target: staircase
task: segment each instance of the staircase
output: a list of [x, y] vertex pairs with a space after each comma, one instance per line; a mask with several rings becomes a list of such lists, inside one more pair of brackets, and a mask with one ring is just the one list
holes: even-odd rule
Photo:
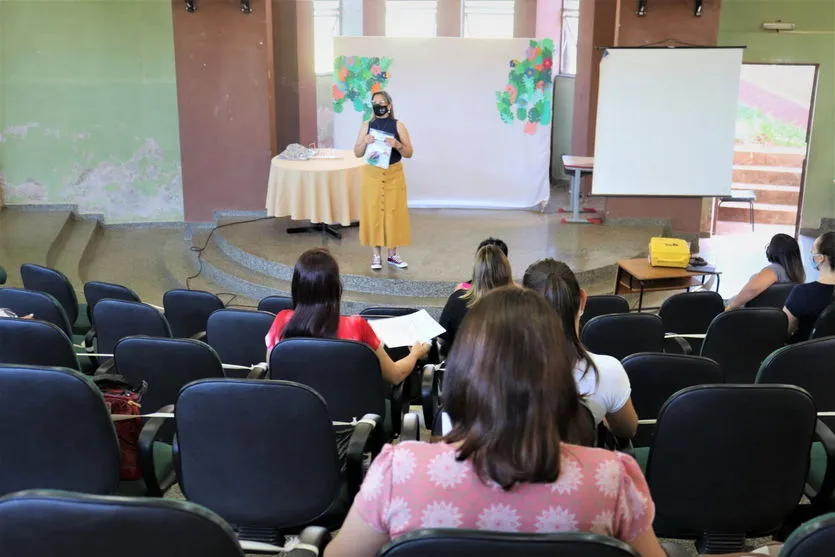
[[[737, 190], [746, 190], [755, 192], [757, 199], [754, 206], [755, 212], [755, 223], [760, 224], [772, 224], [795, 225], [799, 201], [803, 163], [805, 158], [805, 148], [773, 147], [738, 145], [735, 152], [732, 189]], [[724, 202], [718, 209], [716, 221], [748, 222], [750, 218], [750, 208], [748, 202]]]

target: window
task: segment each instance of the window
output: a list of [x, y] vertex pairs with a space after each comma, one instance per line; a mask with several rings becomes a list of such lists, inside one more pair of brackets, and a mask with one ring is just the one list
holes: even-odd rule
[[314, 65], [316, 74], [330, 74], [333, 70], [334, 51], [333, 38], [340, 34], [340, 0], [313, 0], [314, 50]]
[[567, 75], [576, 75], [577, 67], [577, 46], [579, 27], [579, 10], [580, 0], [563, 0], [562, 15], [560, 59], [560, 73]]
[[435, 37], [437, 28], [437, 0], [386, 0], [386, 37]]
[[514, 0], [462, 0], [462, 36], [480, 38], [513, 38], [514, 32]]

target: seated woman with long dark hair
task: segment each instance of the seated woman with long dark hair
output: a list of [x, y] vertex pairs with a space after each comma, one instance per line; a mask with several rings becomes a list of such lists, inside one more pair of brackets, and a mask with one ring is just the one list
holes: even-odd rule
[[587, 294], [580, 286], [573, 271], [564, 263], [547, 257], [531, 264], [526, 271], [523, 280], [523, 285], [543, 295], [556, 311], [562, 323], [565, 339], [577, 355], [573, 373], [580, 393], [592, 411], [598, 424], [605, 419], [612, 433], [619, 437], [632, 438], [637, 431], [638, 417], [631, 401], [631, 388], [629, 379], [620, 361], [610, 356], [594, 354], [586, 350], [579, 338], [580, 317], [586, 304]]
[[766, 248], [766, 258], [769, 264], [752, 276], [739, 292], [726, 306], [726, 311], [742, 307], [774, 284], [783, 283], [803, 284], [805, 280], [805, 272], [802, 261], [799, 245], [796, 239], [786, 234], [781, 233], [773, 236]]
[[661, 557], [665, 555], [653, 531], [654, 508], [646, 482], [636, 461], [625, 454], [566, 443], [579, 419], [580, 401], [572, 373], [578, 356], [563, 332], [559, 317], [539, 293], [508, 286], [488, 293], [471, 308], [448, 359], [445, 380], [446, 407], [454, 427], [441, 443], [403, 442], [385, 447], [372, 465], [339, 534], [325, 550], [325, 557], [371, 557], [391, 539], [421, 528], [475, 528], [483, 530], [525, 532], [596, 532], [626, 541], [644, 557]]
[[271, 350], [280, 340], [296, 337], [334, 338], [365, 343], [374, 351], [379, 360], [383, 376], [388, 383], [397, 384], [403, 381], [414, 368], [418, 360], [426, 356], [430, 345], [420, 343], [411, 347], [409, 355], [395, 362], [389, 356], [366, 320], [358, 316], [340, 316], [340, 305], [342, 290], [338, 264], [329, 251], [323, 248], [314, 248], [303, 253], [296, 262], [292, 279], [291, 288], [294, 309], [281, 311], [276, 317], [265, 339], [267, 347], [267, 360]]

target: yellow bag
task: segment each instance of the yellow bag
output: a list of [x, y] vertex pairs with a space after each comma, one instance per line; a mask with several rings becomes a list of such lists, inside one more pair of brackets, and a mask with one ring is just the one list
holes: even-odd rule
[[649, 248], [649, 257], [651, 266], [664, 267], [685, 268], [689, 266], [690, 254], [689, 244], [685, 240], [674, 238], [654, 237], [650, 239]]

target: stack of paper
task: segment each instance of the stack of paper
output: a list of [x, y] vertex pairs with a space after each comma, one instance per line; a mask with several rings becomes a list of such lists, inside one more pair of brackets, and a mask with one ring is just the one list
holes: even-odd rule
[[389, 168], [390, 159], [392, 147], [384, 142], [386, 139], [395, 137], [391, 134], [374, 129], [369, 129], [369, 134], [375, 138], [375, 142], [367, 145], [365, 155], [366, 162], [371, 165], [385, 169]]
[[391, 348], [410, 346], [420, 342], [427, 342], [445, 332], [445, 329], [424, 310], [403, 316], [382, 319], [370, 320], [369, 324], [379, 339], [387, 346]]

